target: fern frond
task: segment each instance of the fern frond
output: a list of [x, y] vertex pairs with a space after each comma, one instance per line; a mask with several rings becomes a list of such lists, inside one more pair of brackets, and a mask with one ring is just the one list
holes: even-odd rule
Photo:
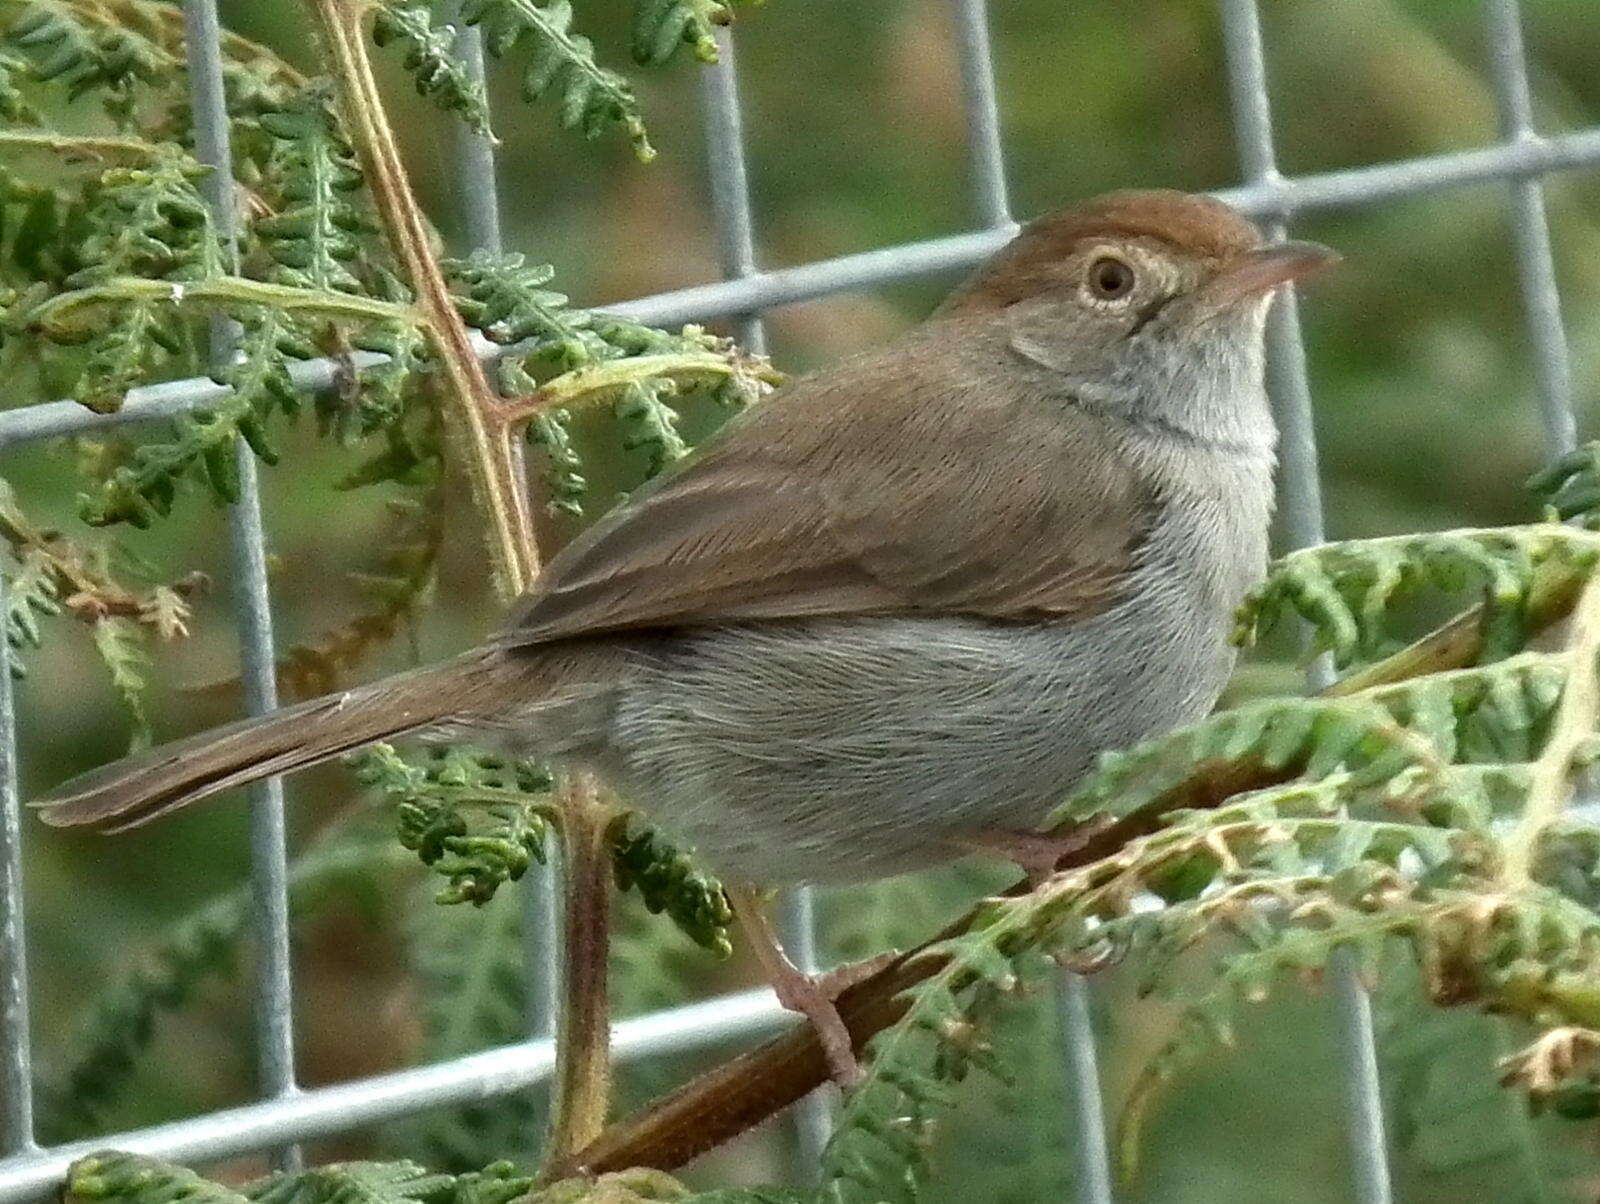
[[623, 811], [612, 822], [607, 833], [616, 885], [622, 891], [636, 890], [651, 914], [665, 913], [693, 942], [721, 957], [731, 956], [732, 946], [727, 932], [735, 917], [721, 883], [699, 872], [690, 857], [672, 846], [650, 828], [630, 833], [631, 815]]
[[142, 1155], [106, 1151], [81, 1158], [72, 1164], [67, 1173], [66, 1196], [70, 1201], [117, 1201], [121, 1204], [247, 1204], [248, 1197], [185, 1168]]
[[[39, 618], [66, 612], [94, 626], [97, 647], [113, 673], [114, 682], [133, 706], [137, 704], [145, 659], [141, 633], [150, 632], [164, 640], [187, 635], [188, 597], [207, 583], [200, 575], [141, 591], [113, 578], [102, 552], [83, 547], [57, 533], [41, 530], [21, 510], [8, 484], [0, 479], [0, 538], [8, 544], [17, 566], [7, 572], [6, 639], [13, 650], [40, 646]], [[13, 673], [22, 675], [21, 658], [13, 658]]]
[[[140, 117], [132, 103], [136, 86], [148, 83], [151, 93], [185, 70], [183, 16], [179, 7], [161, 0], [5, 0], [0, 5], [0, 20], [13, 16], [3, 33], [30, 62], [33, 79], [66, 87], [69, 99], [100, 91], [103, 106], [118, 124], [129, 125]], [[231, 114], [252, 114], [262, 105], [276, 103], [303, 90], [307, 81], [274, 53], [226, 29], [219, 40]], [[178, 106], [161, 119], [169, 123], [185, 106]], [[171, 127], [160, 131], [170, 137], [182, 131]]]
[[274, 140], [266, 175], [274, 184], [271, 213], [250, 223], [249, 238], [263, 248], [274, 264], [268, 278], [287, 284], [324, 292], [363, 292], [362, 285], [352, 270], [361, 252], [360, 236], [374, 232], [372, 222], [353, 200], [363, 181], [353, 152], [342, 136], [326, 89], [315, 88], [258, 117], [260, 126]]
[[39, 549], [29, 548], [23, 552], [17, 568], [6, 575], [6, 605], [5, 625], [7, 642], [13, 653], [10, 664], [13, 677], [25, 677], [25, 664], [16, 653], [30, 647], [42, 647], [42, 636], [38, 619], [60, 614], [59, 587], [50, 561]]
[[1537, 1111], [1550, 1106], [1559, 1114], [1572, 1119], [1591, 1120], [1600, 1115], [1600, 1032], [1588, 1027], [1567, 1025], [1559, 1027], [1542, 1034], [1526, 1047], [1502, 1059], [1499, 1066], [1502, 1084], [1520, 1088]]
[[552, 511], [577, 516], [583, 514], [583, 500], [588, 491], [588, 482], [582, 472], [583, 462], [573, 446], [569, 426], [571, 415], [566, 409], [544, 409], [534, 414], [529, 423], [527, 438], [529, 443], [543, 452], [545, 468], [544, 476], [547, 505]]
[[1600, 520], [1600, 441], [1590, 441], [1573, 450], [1530, 478], [1526, 486], [1545, 503], [1554, 519], [1567, 521], [1572, 520], [1589, 529], [1595, 529]]
[[597, 64], [590, 40], [571, 31], [573, 10], [569, 0], [469, 0], [462, 11], [465, 21], [483, 27], [489, 51], [499, 59], [525, 48], [530, 58], [523, 74], [523, 95], [530, 103], [553, 93], [560, 100], [562, 126], [580, 129], [592, 139], [608, 128], [620, 128], [628, 137], [638, 158], [644, 162], [654, 158], [637, 101], [625, 78]]
[[[1183, 1017], [1173, 1037], [1143, 1066], [1125, 1107], [1119, 1144], [1130, 1166], [1144, 1117], [1157, 1093], [1199, 1055], [1219, 1043], [1230, 1044], [1234, 1017], [1240, 1005], [1261, 1001], [1281, 982], [1324, 971], [1337, 951], [1349, 951], [1366, 974], [1373, 973], [1393, 941], [1405, 944], [1422, 970], [1424, 990], [1437, 1006], [1472, 1004], [1486, 1011], [1515, 1014], [1537, 1023], [1568, 1021], [1586, 1025], [1600, 1018], [1591, 972], [1600, 943], [1600, 925], [1594, 914], [1539, 886], [1515, 896], [1497, 897], [1480, 889], [1433, 889], [1395, 872], [1371, 875], [1360, 890], [1333, 891], [1339, 880], [1262, 883], [1282, 907], [1274, 916], [1253, 911], [1248, 926], [1233, 925], [1249, 947], [1221, 955], [1212, 969], [1212, 988], [1185, 1002]], [[1212, 907], [1226, 906], [1233, 900], [1219, 899]]]
[[1250, 760], [1270, 769], [1314, 780], [1348, 767], [1360, 782], [1383, 782], [1409, 767], [1434, 768], [1438, 757], [1426, 740], [1402, 728], [1386, 711], [1368, 702], [1319, 699], [1273, 699], [1222, 712], [1201, 722], [1124, 750], [1103, 754], [1094, 770], [1047, 820], [1047, 827], [1102, 815], [1123, 816], [1137, 812], [1188, 779], [1196, 765], [1236, 763]]
[[550, 264], [528, 264], [522, 253], [495, 253], [480, 249], [464, 260], [449, 260], [443, 266], [454, 291], [457, 308], [464, 319], [492, 341], [501, 345], [529, 343], [525, 356], [566, 371], [616, 354], [593, 329], [593, 317], [586, 311], [569, 308], [567, 295], [544, 287], [555, 275]]
[[343, 397], [332, 407], [321, 405], [318, 412], [324, 432], [346, 441], [396, 429], [413, 401], [427, 403], [417, 385], [429, 358], [426, 332], [415, 322], [396, 320], [369, 324], [351, 335], [351, 344], [362, 350], [380, 353], [387, 357], [384, 362], [361, 372], [349, 405]]
[[193, 282], [222, 274], [226, 269], [223, 250], [212, 223], [210, 211], [196, 184], [209, 171], [179, 151], [163, 148], [146, 167], [111, 167], [101, 177], [90, 216], [95, 228], [84, 249], [89, 265], [68, 281], [68, 287], [83, 288], [120, 275]]
[[453, 1176], [431, 1173], [409, 1160], [388, 1163], [372, 1162], [335, 1163], [295, 1173], [278, 1174], [246, 1188], [246, 1198], [256, 1204], [449, 1204], [453, 1197], [455, 1184]]
[[[31, 288], [48, 290], [62, 287], [66, 278], [82, 266], [80, 236], [87, 204], [80, 195], [71, 195], [51, 184], [24, 181], [5, 169], [0, 172], [0, 279], [13, 287], [0, 290], [0, 299], [19, 309], [20, 299], [6, 294]], [[0, 339], [12, 333], [5, 328], [16, 324], [13, 316], [0, 329]]]
[[1429, 582], [1447, 591], [1481, 588], [1485, 605], [1483, 660], [1497, 659], [1519, 650], [1525, 638], [1524, 611], [1539, 571], [1551, 566], [1587, 573], [1600, 558], [1600, 535], [1550, 522], [1502, 528], [1474, 529], [1328, 544], [1291, 553], [1274, 565], [1266, 581], [1241, 608], [1235, 641], [1247, 644], [1285, 612], [1297, 613], [1314, 628], [1320, 646], [1331, 650], [1340, 667], [1390, 651], [1386, 615], [1396, 599]]
[[147, 1156], [110, 1151], [79, 1159], [68, 1171], [68, 1193], [77, 1200], [114, 1201], [118, 1204], [504, 1204], [531, 1191], [535, 1180], [519, 1174], [509, 1162], [496, 1162], [481, 1170], [458, 1176], [432, 1173], [410, 1161], [334, 1163], [294, 1173], [277, 1173], [234, 1191], [185, 1169]]
[[[207, 981], [226, 978], [234, 972], [236, 951], [249, 940], [254, 907], [248, 886], [225, 893], [177, 921], [150, 947], [142, 951], [124, 978], [115, 979], [91, 1001], [64, 1047], [70, 1058], [61, 1069], [46, 1072], [40, 1091], [42, 1126], [51, 1141], [72, 1139], [96, 1128], [104, 1111], [124, 1094], [163, 1017], [179, 1013]], [[320, 905], [334, 892], [366, 883], [376, 868], [400, 864], [404, 855], [378, 828], [332, 829], [292, 860], [289, 869], [290, 905], [297, 917]]]
[[1559, 656], [1542, 653], [1523, 653], [1508, 659], [1467, 669], [1438, 673], [1366, 691], [1360, 697], [1386, 709], [1397, 723], [1429, 741], [1442, 759], [1491, 762], [1522, 761], [1530, 758], [1542, 743], [1549, 719], [1560, 698], [1566, 675]]
[[677, 430], [680, 415], [662, 399], [675, 390], [668, 380], [633, 381], [622, 389], [615, 403], [615, 411], [623, 436], [623, 446], [628, 449], [644, 449], [648, 458], [647, 477], [655, 476], [688, 454], [689, 447]]
[[553, 275], [548, 265], [527, 265], [521, 255], [495, 255], [479, 251], [466, 260], [446, 263], [460, 314], [495, 343], [517, 345], [517, 355], [504, 357], [498, 365], [499, 388], [526, 417], [528, 441], [543, 450], [548, 502], [552, 510], [581, 515], [587, 487], [584, 459], [570, 435], [570, 415], [579, 407], [610, 401], [621, 446], [647, 452], [647, 475], [654, 475], [690, 450], [677, 428], [679, 416], [664, 398], [695, 390], [734, 410], [758, 400], [779, 378], [764, 360], [742, 354], [735, 346], [692, 325], [672, 334], [600, 312], [571, 308], [565, 295], [545, 287]]
[[147, 166], [109, 168], [99, 179], [81, 216], [80, 247], [74, 254], [84, 265], [61, 282], [65, 291], [82, 296], [120, 277], [173, 282], [170, 293], [156, 285], [121, 303], [81, 311], [73, 324], [62, 322], [47, 304], [28, 307], [23, 318], [39, 333], [58, 343], [89, 343], [73, 395], [96, 413], [118, 410], [127, 390], [187, 348], [189, 335], [185, 319], [172, 300], [181, 298], [184, 284], [223, 274], [223, 254], [208, 209], [195, 184], [205, 171], [181, 153], [168, 149], [158, 152]]
[[[832, 1204], [883, 1204], [891, 1200], [913, 1204], [935, 1139], [934, 1128], [942, 1114], [952, 1106], [956, 1089], [974, 1071], [994, 1072], [997, 1064], [982, 1029], [1000, 1000], [1024, 990], [1024, 977], [1013, 959], [975, 941], [964, 947], [951, 944], [930, 948], [927, 956], [949, 958], [947, 968], [917, 988], [902, 1019], [874, 1040], [870, 1076], [847, 1097], [836, 1128], [825, 1149], [820, 1170], [822, 1197]], [[1040, 966], [1030, 967], [1035, 981]]]
[[519, 880], [533, 860], [544, 862], [543, 841], [557, 810], [550, 797], [551, 779], [546, 769], [531, 761], [514, 760], [457, 749], [428, 749], [414, 762], [403, 759], [390, 745], [378, 744], [351, 759], [358, 780], [384, 794], [396, 804], [399, 841], [449, 884], [436, 896], [436, 902], [486, 904], [505, 882]]
[[143, 630], [130, 620], [117, 617], [105, 617], [95, 622], [93, 630], [95, 647], [110, 675], [112, 684], [123, 701], [132, 720], [131, 747], [135, 749], [146, 747], [151, 743], [151, 732], [143, 701], [152, 662], [146, 647]]
[[429, 4], [424, 0], [386, 0], [375, 9], [372, 39], [380, 47], [396, 44], [401, 48], [403, 65], [412, 75], [418, 92], [446, 111], [457, 113], [474, 131], [491, 138], [487, 97], [482, 84], [471, 76], [455, 49], [453, 29], [434, 25]]
[[703, 63], [715, 63], [719, 57], [714, 29], [731, 23], [733, 14], [729, 5], [721, 0], [635, 0], [631, 30], [631, 47], [634, 60], [642, 65], [657, 65], [668, 61], [684, 46], [692, 47], [695, 57]]
[[[526, 1198], [526, 1204], [691, 1204], [704, 1198], [692, 1194], [678, 1181], [661, 1171], [641, 1167], [594, 1176], [584, 1175], [552, 1183], [534, 1192]], [[745, 1204], [758, 1204], [759, 1195], [747, 1200]]]
[[170, 59], [137, 33], [111, 24], [85, 20], [78, 6], [54, 0], [30, 0], [5, 29], [5, 41], [29, 58], [34, 78], [64, 87], [69, 101], [98, 91], [108, 113], [121, 124], [131, 118], [132, 90], [137, 83], [153, 84], [161, 78], [162, 71], [170, 66]]
[[502, 1159], [491, 1163], [482, 1170], [464, 1173], [455, 1177], [450, 1198], [440, 1204], [505, 1204], [528, 1195], [536, 1181], [533, 1177], [521, 1174], [513, 1163]]
[[39, 123], [39, 114], [23, 92], [22, 79], [28, 68], [26, 61], [10, 51], [0, 50], [0, 119], [19, 125]]
[[212, 406], [192, 411], [175, 420], [177, 436], [172, 442], [141, 445], [128, 463], [116, 469], [95, 494], [80, 497], [80, 514], [84, 521], [96, 527], [125, 522], [139, 528], [147, 528], [155, 518], [169, 515], [185, 477], [198, 474], [219, 502], [230, 503], [239, 499], [239, 484], [235, 445], [241, 437], [260, 459], [274, 465], [278, 457], [267, 433], [267, 423], [276, 411], [294, 416], [303, 403], [288, 374], [283, 352], [305, 351], [287, 318], [278, 310], [263, 308], [244, 314], [238, 357], [217, 378], [233, 391]]

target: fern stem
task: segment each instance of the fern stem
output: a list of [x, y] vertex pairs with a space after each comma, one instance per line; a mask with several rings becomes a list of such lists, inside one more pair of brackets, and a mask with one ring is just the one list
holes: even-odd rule
[[66, 330], [68, 321], [86, 308], [142, 301], [168, 301], [178, 306], [189, 302], [225, 305], [257, 305], [285, 312], [308, 313], [320, 316], [358, 318], [369, 321], [415, 321], [415, 313], [407, 307], [359, 295], [274, 284], [236, 276], [218, 276], [190, 283], [175, 282], [134, 277], [118, 277], [93, 286], [56, 295], [33, 311], [29, 321], [50, 333]]
[[612, 812], [600, 799], [592, 782], [580, 774], [565, 782], [561, 803], [565, 855], [566, 912], [564, 919], [565, 996], [558, 1022], [550, 1135], [545, 1154], [545, 1176], [555, 1177], [578, 1150], [592, 1143], [603, 1130], [608, 1114], [611, 1071], [609, 1056], [608, 961], [609, 899], [611, 871], [608, 836]]
[[511, 426], [524, 423], [537, 414], [548, 410], [580, 405], [587, 401], [610, 397], [629, 384], [666, 378], [691, 380], [721, 379], [745, 375], [769, 383], [777, 378], [766, 365], [737, 354], [721, 355], [710, 352], [682, 352], [669, 354], [630, 356], [577, 368], [552, 378], [535, 391], [501, 404], [498, 419]]
[[513, 432], [492, 419], [500, 403], [479, 360], [466, 327], [456, 309], [430, 243], [427, 224], [416, 201], [389, 123], [366, 49], [363, 20], [371, 5], [364, 0], [308, 0], [325, 34], [351, 136], [388, 241], [414, 289], [441, 367], [446, 419], [460, 442], [476, 505], [488, 522], [488, 542], [497, 588], [507, 602], [526, 591], [538, 572], [539, 560], [523, 476], [518, 470]]
[[1522, 817], [1506, 842], [1506, 859], [1500, 877], [1510, 891], [1529, 885], [1541, 835], [1560, 816], [1573, 790], [1571, 771], [1579, 747], [1593, 735], [1600, 712], [1600, 680], [1597, 676], [1596, 658], [1600, 655], [1600, 573], [1587, 582], [1574, 612], [1564, 657], [1567, 662], [1565, 684], [1548, 739], [1534, 767]]
[[99, 162], [143, 163], [155, 157], [162, 149], [155, 144], [137, 139], [65, 133], [49, 129], [0, 129], [0, 154], [6, 155], [28, 151], [40, 151], [77, 158], [86, 157]]
[[[387, 238], [412, 287], [441, 367], [444, 418], [460, 445], [476, 504], [488, 527], [488, 543], [497, 589], [507, 603], [528, 590], [539, 571], [540, 560], [518, 448], [519, 426], [500, 417], [503, 406], [489, 382], [432, 249], [427, 224], [412, 192], [367, 54], [363, 21], [373, 6], [370, 0], [307, 0], [325, 35], [350, 135]], [[586, 781], [566, 782], [563, 791], [563, 831], [568, 844], [565, 949], [567, 971], [560, 1022], [550, 1149], [558, 1156], [588, 1144], [602, 1130], [609, 1104], [609, 1005], [606, 976], [608, 940], [609, 864], [604, 841], [609, 814]]]

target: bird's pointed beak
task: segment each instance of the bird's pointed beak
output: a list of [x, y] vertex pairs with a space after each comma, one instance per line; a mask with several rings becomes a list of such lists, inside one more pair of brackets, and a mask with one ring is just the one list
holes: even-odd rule
[[1283, 241], [1247, 252], [1239, 256], [1211, 281], [1206, 291], [1214, 303], [1221, 306], [1265, 293], [1283, 285], [1319, 272], [1339, 262], [1342, 257], [1329, 247], [1310, 241]]

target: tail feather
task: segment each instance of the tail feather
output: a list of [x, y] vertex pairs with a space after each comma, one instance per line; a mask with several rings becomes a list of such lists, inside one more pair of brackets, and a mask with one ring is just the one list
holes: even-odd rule
[[232, 788], [321, 762], [376, 741], [480, 713], [492, 694], [500, 657], [478, 650], [452, 661], [392, 677], [348, 692], [327, 695], [222, 726], [129, 757], [71, 779], [34, 804], [45, 822], [54, 826], [92, 825], [113, 832], [135, 827], [188, 804]]

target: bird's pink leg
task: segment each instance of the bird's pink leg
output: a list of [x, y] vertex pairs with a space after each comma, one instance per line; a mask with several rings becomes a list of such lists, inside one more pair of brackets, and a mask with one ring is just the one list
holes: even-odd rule
[[768, 920], [763, 898], [750, 887], [728, 888], [733, 910], [781, 1005], [806, 1017], [816, 1032], [834, 1081], [843, 1089], [856, 1086], [864, 1076], [849, 1033], [834, 1003], [839, 994], [876, 971], [895, 955], [890, 954], [841, 967], [829, 973], [813, 976], [800, 971], [787, 957]]

